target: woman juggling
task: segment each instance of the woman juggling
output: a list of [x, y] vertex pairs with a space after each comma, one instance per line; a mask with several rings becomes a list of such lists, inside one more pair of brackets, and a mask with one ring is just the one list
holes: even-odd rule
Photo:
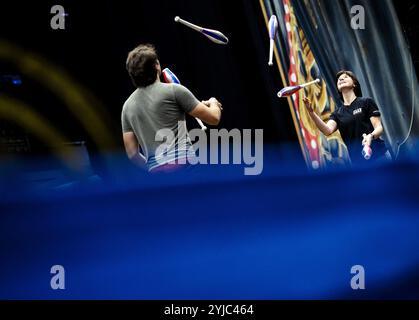
[[304, 102], [310, 116], [320, 131], [328, 137], [338, 129], [348, 150], [352, 163], [356, 165], [361, 164], [366, 161], [362, 151], [365, 146], [371, 147], [372, 151], [372, 155], [369, 161], [376, 161], [380, 160], [391, 159], [390, 153], [386, 147], [385, 143], [381, 138], [384, 130], [381, 121], [381, 115], [377, 105], [373, 99], [369, 98], [363, 98], [361, 89], [357, 78], [351, 71], [339, 71], [336, 76], [336, 84], [342, 100], [341, 104], [337, 106], [327, 122], [324, 122], [314, 111], [309, 99], [305, 97]]

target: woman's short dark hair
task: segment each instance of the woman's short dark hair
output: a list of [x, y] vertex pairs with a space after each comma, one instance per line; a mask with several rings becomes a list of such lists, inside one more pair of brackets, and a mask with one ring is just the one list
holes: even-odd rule
[[[345, 70], [341, 70], [336, 74], [335, 81], [336, 86], [337, 88], [338, 79], [339, 79], [341, 75], [345, 74], [351, 78], [352, 78], [355, 87], [354, 88], [354, 92], [357, 97], [362, 97], [362, 90], [358, 79], [354, 73], [350, 71]], [[343, 100], [343, 96], [339, 89], [338, 90], [339, 94], [342, 100]]]
[[131, 51], [128, 55], [126, 63], [126, 67], [129, 74], [133, 82], [136, 87], [145, 87], [155, 82], [156, 81], [157, 71], [156, 66], [158, 62], [158, 58], [156, 50], [154, 46], [150, 44], [141, 44]]

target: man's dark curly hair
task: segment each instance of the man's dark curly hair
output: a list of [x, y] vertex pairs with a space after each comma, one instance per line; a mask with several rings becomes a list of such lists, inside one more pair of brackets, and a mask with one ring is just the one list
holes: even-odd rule
[[141, 44], [131, 51], [128, 55], [126, 63], [126, 67], [129, 74], [133, 82], [136, 87], [146, 87], [156, 81], [157, 71], [156, 65], [158, 64], [158, 58], [156, 50], [154, 46], [150, 44]]

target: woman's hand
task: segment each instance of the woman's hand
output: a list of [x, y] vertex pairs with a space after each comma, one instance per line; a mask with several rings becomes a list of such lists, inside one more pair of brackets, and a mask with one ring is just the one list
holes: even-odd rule
[[363, 138], [362, 142], [362, 146], [369, 145], [367, 146], [371, 146], [372, 139], [372, 135], [370, 134], [365, 134], [365, 132], [362, 136]]
[[313, 108], [311, 104], [311, 101], [306, 97], [303, 98], [304, 105], [305, 103], [306, 109], [307, 109], [309, 113], [313, 113], [314, 112]]

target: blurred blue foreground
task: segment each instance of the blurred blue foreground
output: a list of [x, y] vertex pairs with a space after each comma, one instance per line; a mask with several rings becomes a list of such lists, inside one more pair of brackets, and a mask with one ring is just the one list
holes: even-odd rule
[[[53, 183], [47, 178], [31, 184], [25, 181], [30, 174], [16, 164], [2, 169], [0, 208], [0, 299], [376, 299], [419, 298], [419, 161], [412, 158], [381, 166], [323, 172], [309, 172], [288, 160], [281, 163], [275, 155], [266, 153], [262, 176], [244, 177], [242, 168], [235, 166], [206, 166], [186, 173], [150, 175], [136, 170], [128, 165], [124, 157], [112, 159], [113, 169], [105, 175], [93, 175], [80, 179], [69, 179], [64, 172], [61, 181]], [[52, 291], [50, 270], [53, 265], [62, 265], [66, 269], [65, 290]], [[366, 290], [351, 290], [351, 268], [355, 265], [363, 265], [366, 273]]]

